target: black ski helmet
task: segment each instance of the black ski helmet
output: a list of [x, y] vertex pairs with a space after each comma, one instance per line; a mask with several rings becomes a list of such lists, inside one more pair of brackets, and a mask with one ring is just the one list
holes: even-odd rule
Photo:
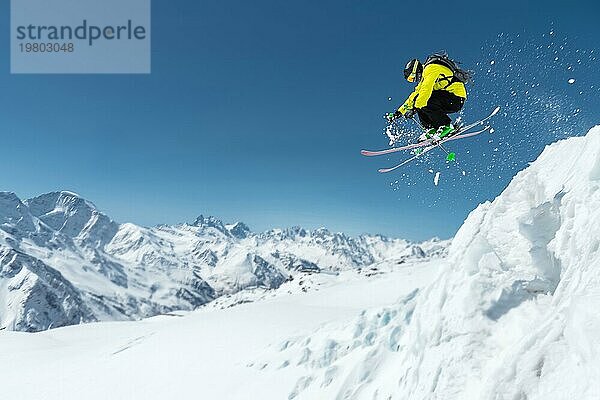
[[404, 75], [405, 79], [409, 82], [416, 82], [420, 81], [422, 74], [423, 70], [423, 66], [418, 59], [411, 59], [406, 65], [404, 71]]

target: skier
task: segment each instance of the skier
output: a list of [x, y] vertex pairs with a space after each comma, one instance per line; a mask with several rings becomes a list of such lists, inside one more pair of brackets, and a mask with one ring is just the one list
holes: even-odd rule
[[404, 70], [404, 77], [409, 83], [417, 82], [415, 89], [408, 97], [406, 101], [393, 113], [388, 113], [386, 117], [390, 123], [402, 116], [408, 119], [417, 114], [422, 125], [427, 130], [419, 137], [419, 141], [431, 139], [435, 142], [447, 136], [459, 133], [459, 128], [452, 124], [452, 120], [447, 114], [461, 111], [467, 96], [465, 84], [470, 78], [470, 73], [461, 69], [444, 53], [430, 55], [423, 65], [418, 59], [409, 60]]

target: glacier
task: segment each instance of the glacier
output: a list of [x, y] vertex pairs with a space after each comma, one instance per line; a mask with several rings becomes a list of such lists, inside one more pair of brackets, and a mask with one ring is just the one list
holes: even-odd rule
[[[237, 289], [228, 268], [221, 270], [212, 288], [223, 295], [193, 312], [174, 312], [140, 321], [86, 323], [32, 334], [0, 331], [0, 364], [12, 366], [0, 375], [0, 388], [10, 398], [76, 399], [84, 392], [89, 399], [164, 398], [188, 397], [200, 394], [207, 398], [246, 399], [482, 399], [499, 400], [600, 399], [600, 317], [597, 312], [600, 302], [600, 126], [591, 129], [586, 136], [565, 139], [546, 147], [539, 158], [518, 174], [494, 201], [483, 203], [469, 214], [446, 251], [419, 246], [426, 257], [413, 247], [395, 249], [376, 237], [358, 239], [362, 250], [334, 257], [314, 244], [324, 234], [329, 243], [343, 245], [347, 238], [299, 229], [279, 230], [253, 235], [243, 225], [226, 225], [205, 216], [191, 226], [154, 228], [140, 240], [136, 229], [129, 228], [130, 246], [110, 248], [110, 255], [129, 254], [135, 261], [148, 254], [169, 264], [168, 252], [160, 253], [162, 239], [179, 235], [181, 241], [171, 240], [176, 249], [200, 226], [211, 231], [203, 239], [213, 244], [210, 252], [202, 246], [197, 254], [208, 264], [219, 265], [222, 250], [214, 239], [225, 232], [269, 249], [259, 257], [291, 272], [329, 265], [324, 274], [304, 273], [280, 284], [278, 290]], [[16, 234], [35, 230], [38, 234], [28, 242], [44, 243], [55, 229], [43, 224], [13, 197], [7, 195], [0, 204], [13, 204], [0, 217]], [[254, 260], [234, 251], [233, 264], [246, 271]], [[63, 302], [64, 318], [76, 318], [86, 312]], [[371, 267], [342, 267], [350, 259], [369, 262]], [[62, 247], [70, 244], [69, 236], [55, 235], [53, 240]], [[50, 287], [58, 293], [70, 291], [68, 281]], [[237, 282], [252, 285], [253, 277], [242, 273]], [[311, 254], [303, 265], [289, 255]], [[71, 235], [84, 231], [74, 225], [64, 230]], [[132, 250], [150, 245], [154, 252]], [[306, 253], [293, 253], [301, 243]], [[88, 243], [97, 244], [104, 233]]]

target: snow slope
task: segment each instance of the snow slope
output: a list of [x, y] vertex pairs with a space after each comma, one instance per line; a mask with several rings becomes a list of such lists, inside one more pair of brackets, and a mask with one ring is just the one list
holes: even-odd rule
[[[277, 291], [262, 290], [261, 299], [231, 308], [209, 305], [191, 313], [176, 313], [134, 322], [103, 322], [59, 328], [34, 334], [17, 332], [0, 332], [0, 365], [11, 365], [0, 373], [0, 397], [13, 400], [38, 399], [52, 400], [87, 399], [111, 399], [115, 400], [196, 398], [238, 400], [261, 399], [286, 399], [299, 371], [272, 369], [263, 359], [266, 354], [278, 354], [291, 338], [306, 335], [322, 326], [343, 326], [364, 308], [378, 308], [396, 301], [399, 297], [432, 280], [437, 270], [436, 263], [426, 263], [379, 265], [378, 269], [388, 272], [367, 276], [356, 271], [345, 271], [337, 275], [322, 274], [306, 275], [302, 281], [287, 282]], [[231, 297], [245, 295], [242, 291]]]

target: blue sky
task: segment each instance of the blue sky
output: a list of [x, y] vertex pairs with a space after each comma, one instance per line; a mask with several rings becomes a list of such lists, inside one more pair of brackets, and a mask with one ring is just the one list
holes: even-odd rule
[[[600, 39], [595, 20], [600, 7], [590, 0], [570, 6], [558, 1], [489, 3], [470, 1], [449, 3], [381, 1], [315, 1], [293, 2], [263, 1], [153, 1], [151, 75], [10, 75], [9, 70], [9, 4], [0, 5], [3, 58], [0, 62], [0, 174], [1, 190], [13, 191], [23, 198], [64, 188], [81, 193], [118, 221], [147, 225], [192, 221], [199, 213], [215, 215], [227, 221], [243, 220], [256, 230], [279, 226], [325, 227], [354, 234], [372, 232], [417, 239], [452, 236], [470, 210], [483, 201], [496, 197], [515, 172], [526, 166], [549, 142], [573, 134], [580, 134], [599, 121], [596, 50]], [[478, 73], [462, 118], [469, 121], [479, 117], [501, 102], [509, 112], [498, 117], [495, 136], [462, 141], [454, 146], [460, 165], [447, 167], [438, 153], [393, 175], [379, 175], [376, 168], [394, 165], [401, 156], [367, 160], [359, 155], [360, 148], [385, 148], [383, 113], [393, 109], [412, 89], [401, 77], [405, 61], [443, 48]], [[443, 172], [437, 188], [429, 169]], [[561, 114], [559, 120], [548, 118], [544, 113]], [[573, 86], [565, 82], [570, 75], [577, 79]]]

